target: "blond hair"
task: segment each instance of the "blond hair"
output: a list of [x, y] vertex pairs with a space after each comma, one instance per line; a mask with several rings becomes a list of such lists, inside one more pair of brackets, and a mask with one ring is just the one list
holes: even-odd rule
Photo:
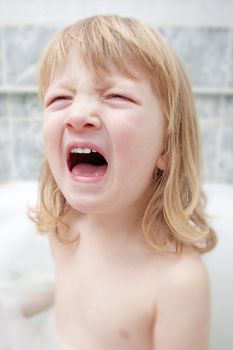
[[[129, 68], [125, 64], [126, 60], [139, 67], [150, 81], [155, 92], [159, 98], [162, 110], [167, 126], [165, 137], [164, 159], [166, 160], [166, 169], [162, 171], [155, 171], [151, 197], [144, 214], [143, 221], [144, 236], [151, 247], [158, 251], [167, 251], [171, 241], [175, 242], [176, 252], [181, 252], [184, 247], [191, 247], [201, 253], [211, 250], [216, 245], [216, 236], [214, 232], [209, 226], [203, 212], [205, 204], [205, 200], [201, 187], [200, 144], [197, 120], [191, 89], [187, 78], [182, 66], [173, 51], [159, 33], [135, 19], [116, 16], [94, 16], [75, 23], [65, 28], [53, 41], [46, 50], [42, 60], [39, 77], [39, 95], [42, 102], [57, 66], [64, 62], [70, 52], [78, 51], [85, 63], [95, 76], [111, 70], [109, 62], [120, 71], [125, 74], [133, 77]], [[71, 208], [58, 187], [52, 174], [46, 158], [43, 163], [40, 185], [40, 199], [37, 210], [34, 211], [33, 219], [36, 223], [40, 232], [56, 231], [63, 225], [68, 226], [64, 218]], [[162, 225], [167, 233], [167, 238], [162, 244], [158, 241], [156, 233]]]

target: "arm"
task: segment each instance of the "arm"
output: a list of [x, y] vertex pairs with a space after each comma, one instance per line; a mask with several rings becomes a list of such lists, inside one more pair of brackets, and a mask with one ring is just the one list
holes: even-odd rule
[[48, 308], [53, 304], [54, 296], [54, 288], [52, 285], [51, 288], [45, 291], [39, 293], [35, 293], [26, 301], [22, 304], [21, 309], [22, 312], [25, 317], [29, 317], [34, 315]]
[[166, 277], [160, 292], [158, 303], [157, 315], [153, 331], [154, 350], [208, 350], [210, 303], [210, 292], [207, 272], [200, 258], [192, 256], [183, 256], [179, 260]]

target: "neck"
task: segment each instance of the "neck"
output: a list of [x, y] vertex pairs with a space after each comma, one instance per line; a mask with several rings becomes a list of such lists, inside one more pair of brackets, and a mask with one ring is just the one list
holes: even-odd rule
[[100, 214], [82, 214], [75, 212], [72, 213], [71, 225], [70, 226], [72, 235], [79, 233], [80, 237], [77, 252], [86, 252], [95, 254], [103, 256], [104, 254], [110, 255], [115, 253], [116, 255], [125, 253], [128, 254], [131, 249], [135, 249], [137, 247], [142, 247], [147, 245], [143, 236], [142, 223], [142, 214], [127, 211], [127, 213], [117, 213], [104, 215]]

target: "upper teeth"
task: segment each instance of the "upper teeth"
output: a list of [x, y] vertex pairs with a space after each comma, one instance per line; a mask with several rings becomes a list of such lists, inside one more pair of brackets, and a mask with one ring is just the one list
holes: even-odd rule
[[90, 154], [91, 152], [95, 152], [96, 154], [96, 151], [92, 149], [88, 148], [84, 148], [76, 147], [77, 148], [72, 148], [71, 151], [71, 153], [81, 153]]

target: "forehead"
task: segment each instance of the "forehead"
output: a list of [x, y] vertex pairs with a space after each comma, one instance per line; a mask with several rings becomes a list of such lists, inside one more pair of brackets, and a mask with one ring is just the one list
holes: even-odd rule
[[99, 66], [94, 62], [84, 62], [83, 57], [79, 53], [75, 52], [76, 53], [70, 52], [64, 59], [62, 62], [57, 62], [53, 73], [49, 85], [58, 84], [66, 84], [79, 81], [80, 83], [83, 82], [103, 88], [107, 86], [115, 83], [120, 81], [126, 85], [134, 82], [147, 79], [145, 74], [140, 67], [136, 65], [132, 65], [129, 61], [125, 61], [124, 69], [122, 69], [111, 62], [106, 60], [105, 66]]

